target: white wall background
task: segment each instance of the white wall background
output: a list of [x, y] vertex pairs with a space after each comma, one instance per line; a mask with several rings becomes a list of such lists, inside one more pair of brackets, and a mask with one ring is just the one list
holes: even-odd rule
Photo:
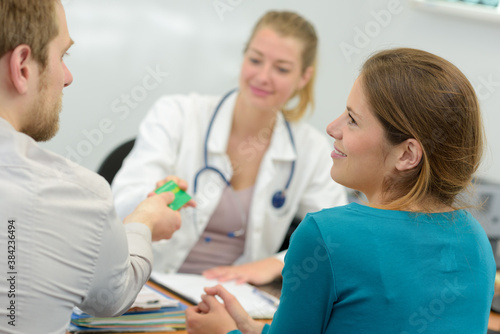
[[[66, 61], [75, 78], [73, 84], [64, 91], [64, 108], [61, 118], [61, 129], [57, 136], [44, 146], [95, 171], [108, 152], [120, 143], [136, 135], [139, 123], [156, 99], [163, 94], [187, 93], [192, 91], [221, 94], [236, 86], [243, 47], [256, 20], [266, 11], [272, 9], [285, 9], [297, 11], [314, 23], [320, 38], [320, 61], [316, 92], [317, 108], [309, 121], [323, 132], [328, 123], [344, 111], [347, 95], [363, 61], [374, 51], [383, 48], [401, 46], [421, 48], [439, 55], [453, 62], [467, 75], [476, 88], [482, 105], [488, 142], [488, 149], [480, 175], [492, 181], [500, 181], [500, 80], [500, 21], [495, 23], [430, 12], [415, 8], [409, 0], [348, 0], [344, 1], [320, 0], [135, 0], [64, 0], [70, 33], [75, 42]], [[349, 44], [355, 52], [350, 53], [345, 51]], [[369, 32], [363, 40], [360, 31]]]

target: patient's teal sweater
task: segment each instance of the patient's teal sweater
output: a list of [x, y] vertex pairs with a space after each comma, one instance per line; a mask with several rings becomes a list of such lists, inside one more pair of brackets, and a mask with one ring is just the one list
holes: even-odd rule
[[292, 236], [283, 271], [283, 285], [280, 305], [271, 325], [265, 325], [262, 333], [329, 333], [334, 334], [371, 333], [389, 334], [428, 333], [486, 333], [494, 286], [496, 268], [491, 246], [484, 231], [478, 222], [465, 210], [442, 213], [425, 214], [377, 209], [354, 203], [345, 206], [328, 209], [307, 215]]

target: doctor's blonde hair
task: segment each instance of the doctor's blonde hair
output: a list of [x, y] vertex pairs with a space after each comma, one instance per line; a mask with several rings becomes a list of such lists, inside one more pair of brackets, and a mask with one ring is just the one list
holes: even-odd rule
[[304, 18], [294, 12], [284, 11], [269, 11], [257, 22], [245, 47], [245, 52], [247, 51], [250, 43], [258, 31], [264, 27], [268, 27], [274, 30], [275, 32], [284, 37], [291, 37], [295, 38], [301, 42], [303, 46], [302, 55], [302, 66], [301, 71], [303, 75], [307, 68], [312, 67], [313, 71], [310, 80], [302, 89], [295, 92], [289, 101], [296, 97], [300, 98], [297, 105], [291, 108], [284, 107], [282, 110], [284, 117], [289, 121], [296, 121], [301, 119], [305, 114], [309, 106], [314, 109], [314, 85], [316, 73], [317, 54], [318, 38], [314, 26]]

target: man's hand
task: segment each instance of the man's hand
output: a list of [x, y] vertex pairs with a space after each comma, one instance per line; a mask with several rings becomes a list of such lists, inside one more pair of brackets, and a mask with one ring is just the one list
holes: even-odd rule
[[[165, 192], [158, 195], [153, 191], [148, 194], [147, 199], [140, 203], [132, 213], [124, 219], [124, 223], [138, 222], [147, 225], [150, 229], [152, 233], [152, 240], [156, 241], [164, 239], [170, 239], [175, 231], [179, 229], [181, 225], [181, 217], [180, 213], [169, 208], [168, 205], [174, 200], [175, 196], [172, 192]], [[155, 183], [157, 188], [169, 181], [173, 180], [184, 192], [187, 188], [187, 182], [175, 176], [168, 176], [168, 177]], [[193, 200], [189, 200], [183, 207], [195, 207], [197, 203]]]
[[[156, 186], [155, 190], [162, 186], [166, 183], [170, 181], [174, 181], [179, 187], [181, 189], [186, 192], [188, 185], [186, 181], [181, 179], [176, 176], [170, 175], [164, 179], [157, 182], [156, 181]], [[186, 203], [183, 207], [183, 208], [188, 207], [196, 207], [196, 202], [192, 199]], [[155, 192], [154, 190], [148, 194], [148, 198], [157, 194]]]
[[174, 232], [180, 228], [181, 224], [181, 218], [180, 213], [169, 208], [168, 206], [175, 198], [174, 194], [167, 192], [166, 193], [158, 194], [149, 197], [140, 203], [133, 212], [124, 219], [124, 224], [129, 223], [136, 222], [144, 224], [149, 227], [152, 233], [152, 240], [154, 241], [171, 238]]

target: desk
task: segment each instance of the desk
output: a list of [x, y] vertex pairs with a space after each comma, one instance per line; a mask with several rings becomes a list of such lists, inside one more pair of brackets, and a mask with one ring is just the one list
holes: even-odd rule
[[[492, 311], [490, 314], [488, 328], [489, 329], [500, 332], [500, 314]], [[169, 296], [173, 298], [179, 299], [187, 305], [191, 305], [190, 303], [175, 296], [159, 286], [149, 281], [148, 284], [164, 293]], [[264, 290], [274, 295], [276, 294], [277, 288], [276, 283], [272, 283], [272, 284], [261, 287]], [[166, 334], [170, 333], [181, 334], [187, 334], [187, 330], [180, 330], [182, 331], [168, 332], [150, 332], [147, 334]], [[271, 320], [258, 320], [267, 323], [271, 323]], [[142, 332], [143, 333], [125, 333], [128, 334], [146, 334]], [[113, 334], [119, 334], [118, 332]], [[278, 283], [281, 284], [281, 282]], [[66, 333], [69, 334], [71, 333]]]
[[[149, 281], [147, 284], [163, 293], [168, 296], [178, 300], [187, 305], [193, 305], [187, 301], [172, 294], [164, 289], [158, 285]], [[281, 282], [272, 282], [274, 283], [259, 287], [267, 292], [275, 295], [277, 291], [276, 284], [281, 284]], [[187, 334], [187, 330], [179, 330], [181, 331], [169, 332], [148, 332], [146, 333], [142, 332], [132, 333], [129, 332], [125, 334], [174, 334], [172, 333], [179, 334]], [[268, 319], [269, 320], [257, 320], [260, 322], [267, 323], [271, 323], [272, 320]], [[108, 332], [98, 332], [105, 334]], [[120, 333], [114, 332], [112, 334], [118, 334]], [[67, 332], [66, 334], [72, 334]]]
[[[183, 299], [173, 295], [172, 294], [156, 284], [152, 283], [153, 282], [148, 282], [148, 286], [149, 285], [157, 289], [162, 292], [171, 297], [179, 300], [184, 303], [188, 305], [192, 305], [192, 304], [184, 300]], [[171, 333], [180, 334], [187, 334], [187, 330], [180, 330], [182, 331], [168, 332], [157, 332], [147, 333], [150, 334], [164, 334], [168, 333], [173, 334]], [[271, 323], [271, 320], [257, 320], [266, 323]], [[144, 333], [126, 333], [129, 334], [146, 334]]]

